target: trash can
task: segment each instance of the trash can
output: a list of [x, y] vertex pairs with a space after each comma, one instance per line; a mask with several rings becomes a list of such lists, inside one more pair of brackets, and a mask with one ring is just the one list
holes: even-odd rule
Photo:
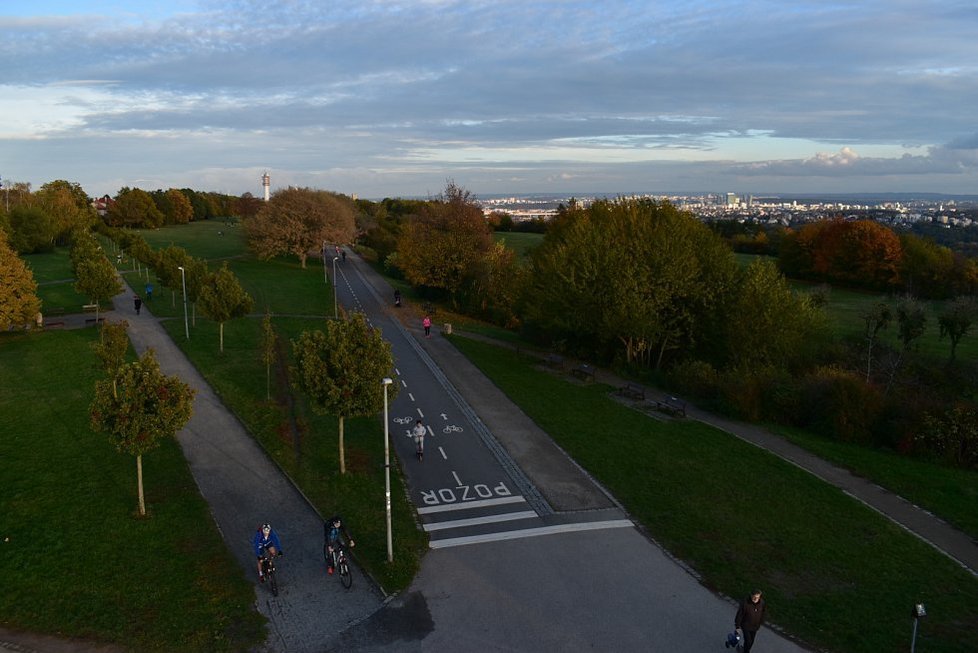
[[452, 325], [449, 323], [445, 323], [444, 326], [444, 332], [447, 336], [452, 334]]

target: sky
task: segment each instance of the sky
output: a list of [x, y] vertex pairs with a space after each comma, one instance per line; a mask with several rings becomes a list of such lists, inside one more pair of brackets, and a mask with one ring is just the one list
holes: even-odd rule
[[971, 0], [766, 1], [560, 0], [0, 0], [0, 178], [5, 182], [30, 182], [35, 189], [56, 178], [79, 183], [92, 196], [115, 195], [121, 187], [170, 188], [262, 195], [261, 176], [267, 170], [273, 188], [308, 186], [372, 199], [437, 196], [450, 179], [478, 197], [499, 194], [741, 193], [754, 194], [925, 192], [978, 195], [978, 4]]

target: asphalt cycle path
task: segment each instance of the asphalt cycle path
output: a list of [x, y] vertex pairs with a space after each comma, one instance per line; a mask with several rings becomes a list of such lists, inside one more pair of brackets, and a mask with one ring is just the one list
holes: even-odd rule
[[[177, 437], [196, 482], [229, 549], [241, 564], [244, 574], [255, 582], [258, 609], [269, 621], [266, 651], [310, 653], [324, 650], [327, 640], [376, 611], [385, 599], [377, 587], [355, 568], [353, 589], [345, 590], [336, 578], [326, 575], [322, 549], [324, 528], [319, 514], [230, 412], [152, 314], [154, 300], [143, 304], [141, 314], [136, 316], [132, 301], [133, 292], [128, 287], [114, 299], [116, 308], [110, 320], [127, 319], [129, 338], [138, 354], [152, 347], [163, 372], [180, 378], [196, 390], [193, 418]], [[266, 585], [259, 583], [252, 541], [258, 525], [269, 521], [280, 536], [285, 555], [278, 559], [279, 596], [273, 597]]]
[[[419, 317], [404, 328], [393, 305], [393, 291], [359, 258], [352, 254], [337, 268], [338, 299], [347, 311], [362, 311], [392, 345], [400, 393], [389, 409], [389, 432], [431, 547], [412, 586], [371, 617], [341, 633], [329, 646], [330, 651], [549, 651], [569, 647], [586, 650], [698, 652], [718, 648], [732, 628], [735, 604], [705, 589], [690, 572], [634, 527], [617, 503], [561, 451], [539, 429], [463, 358], [434, 329], [431, 338], [424, 338]], [[767, 627], [758, 638], [765, 651], [793, 653], [805, 650]], [[418, 417], [429, 427], [423, 461], [417, 461], [408, 431]]]

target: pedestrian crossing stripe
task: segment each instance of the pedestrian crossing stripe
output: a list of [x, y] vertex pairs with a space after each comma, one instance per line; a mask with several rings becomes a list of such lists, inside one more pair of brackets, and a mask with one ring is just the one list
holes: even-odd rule
[[429, 547], [434, 549], [516, 539], [580, 531], [597, 530], [616, 528], [631, 528], [635, 525], [628, 519], [563, 524], [518, 530], [442, 539], [434, 539], [429, 542]]

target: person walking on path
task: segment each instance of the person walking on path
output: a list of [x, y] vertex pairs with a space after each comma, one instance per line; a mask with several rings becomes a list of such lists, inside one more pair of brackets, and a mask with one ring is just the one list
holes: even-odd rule
[[416, 454], [419, 461], [423, 461], [423, 456], [424, 440], [427, 429], [423, 424], [421, 419], [418, 419], [410, 434], [413, 438], [416, 446]]
[[426, 338], [430, 338], [431, 320], [430, 316], [426, 315], [423, 320], [423, 325]]
[[137, 295], [135, 295], [134, 298], [134, 305], [136, 314], [139, 315], [140, 313], [142, 302], [141, 298]]
[[760, 590], [754, 590], [749, 597], [742, 601], [735, 616], [735, 627], [743, 632], [743, 639], [742, 650], [746, 653], [751, 651], [757, 633], [764, 621], [766, 606]]
[[146, 301], [151, 301], [152, 297], [153, 287], [153, 285], [149, 283], [148, 282], [145, 286], [145, 291]]

